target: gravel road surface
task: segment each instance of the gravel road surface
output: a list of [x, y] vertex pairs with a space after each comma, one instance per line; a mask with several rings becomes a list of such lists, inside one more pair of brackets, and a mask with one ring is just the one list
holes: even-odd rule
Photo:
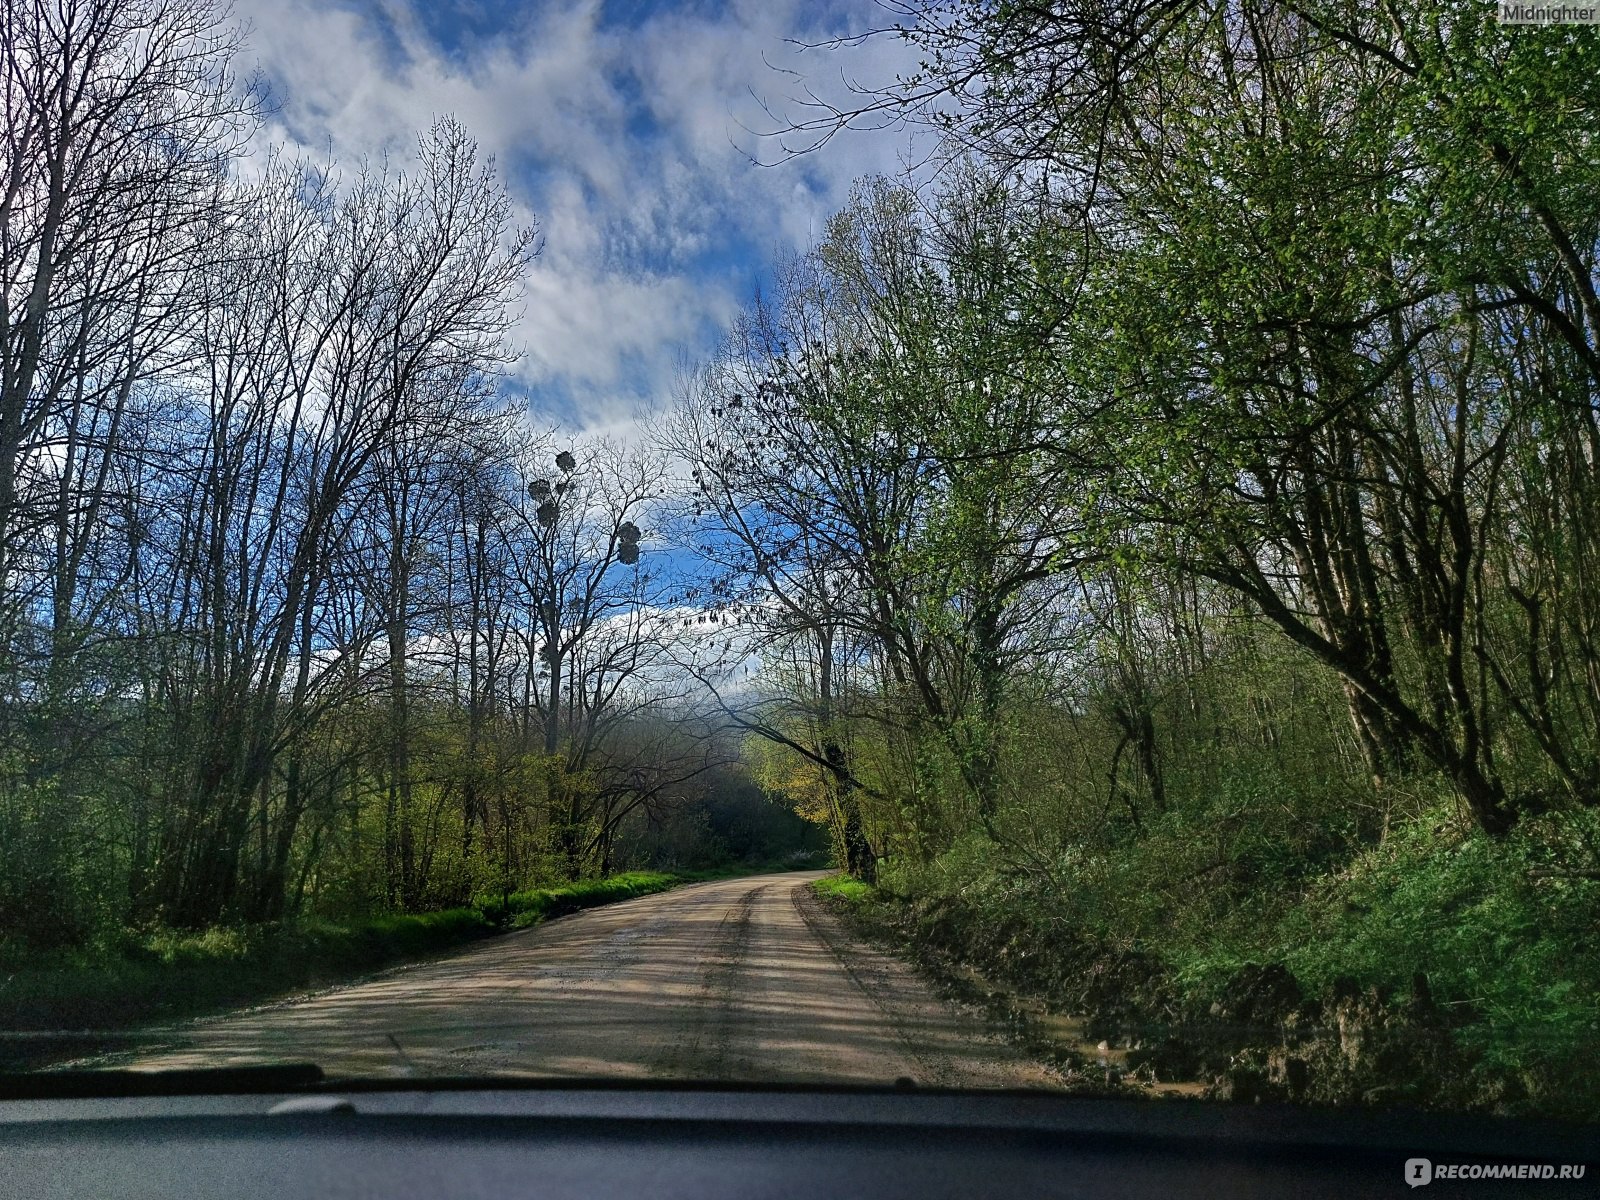
[[905, 965], [854, 940], [806, 886], [820, 873], [804, 872], [709, 882], [590, 910], [307, 998], [156, 1031], [145, 1049], [117, 1056], [123, 1065], [145, 1068], [200, 1067], [293, 1060], [317, 1062], [329, 1076], [511, 1075], [888, 1084], [907, 1077], [924, 1087], [1051, 1087], [1054, 1077], [984, 1032], [973, 1018], [940, 1001]]

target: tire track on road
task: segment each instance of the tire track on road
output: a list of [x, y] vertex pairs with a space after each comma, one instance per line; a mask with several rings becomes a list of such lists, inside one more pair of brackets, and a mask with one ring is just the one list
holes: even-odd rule
[[1038, 1064], [1023, 1063], [1016, 1054], [975, 1021], [955, 1012], [947, 1003], [937, 1000], [903, 963], [859, 943], [823, 905], [808, 883], [791, 888], [790, 899], [811, 934], [826, 948], [863, 999], [880, 1013], [909, 1062], [919, 1069], [912, 1082], [943, 1087], [1049, 1086], [1054, 1082]]
[[790, 898], [801, 919], [813, 935], [828, 951], [865, 1001], [881, 1013], [886, 1024], [893, 1032], [908, 1059], [926, 1071], [929, 1079], [915, 1079], [919, 1083], [932, 1082], [941, 1086], [956, 1086], [959, 1082], [958, 1075], [946, 1058], [930, 1052], [926, 1043], [912, 1036], [906, 1017], [890, 1000], [882, 978], [869, 982], [867, 977], [872, 974], [883, 975], [882, 969], [873, 972], [871, 963], [844, 940], [844, 931], [824, 909], [809, 885], [801, 884], [790, 891]]
[[742, 993], [740, 983], [748, 953], [755, 901], [768, 885], [759, 885], [745, 892], [725, 913], [712, 937], [714, 949], [706, 964], [686, 1029], [650, 1072], [655, 1076], [725, 1079], [736, 1014]]

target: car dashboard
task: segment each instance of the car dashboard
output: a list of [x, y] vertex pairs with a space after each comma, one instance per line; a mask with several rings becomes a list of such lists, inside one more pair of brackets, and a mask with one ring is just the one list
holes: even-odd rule
[[[321, 1082], [292, 1089], [193, 1094], [146, 1080], [134, 1088], [147, 1094], [51, 1095], [0, 1101], [0, 1194], [35, 1200], [63, 1197], [325, 1197], [612, 1198], [853, 1197], [1337, 1197], [1402, 1195], [1408, 1163], [1582, 1163], [1592, 1132], [1558, 1125], [1411, 1114], [1228, 1106], [1185, 1101], [1121, 1101], [1031, 1093], [953, 1093], [890, 1089], [750, 1088], [439, 1081], [372, 1084]], [[1591, 1177], [1573, 1180], [1435, 1180], [1427, 1195], [1579, 1195], [1594, 1190]]]

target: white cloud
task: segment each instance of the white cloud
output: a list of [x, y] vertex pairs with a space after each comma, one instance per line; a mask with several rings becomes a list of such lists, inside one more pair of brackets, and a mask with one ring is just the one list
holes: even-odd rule
[[[884, 81], [907, 59], [902, 46], [877, 40], [845, 56], [800, 50], [785, 38], [812, 39], [870, 22], [875, 9], [864, 0], [839, 8], [793, 0], [735, 0], [718, 19], [696, 11], [660, 10], [632, 28], [605, 26], [596, 0], [544, 5], [514, 20], [501, 34], [447, 50], [436, 43], [402, 0], [369, 7], [328, 7], [313, 0], [242, 0], [236, 11], [255, 26], [245, 66], [253, 56], [272, 82], [280, 108], [269, 135], [348, 162], [385, 153], [403, 163], [417, 133], [440, 115], [453, 113], [499, 162], [515, 198], [540, 219], [546, 249], [531, 272], [517, 336], [528, 355], [517, 373], [536, 398], [573, 426], [625, 428], [644, 400], [666, 401], [681, 353], [701, 353], [745, 301], [759, 261], [729, 261], [728, 246], [751, 248], [760, 256], [809, 241], [861, 173], [896, 171], [905, 139], [898, 131], [848, 135], [800, 161], [762, 168], [749, 163], [750, 152], [777, 159], [777, 148], [743, 132], [772, 126], [757, 97], [783, 112], [806, 86], [843, 99], [843, 73]], [[804, 82], [772, 68], [803, 72]]]

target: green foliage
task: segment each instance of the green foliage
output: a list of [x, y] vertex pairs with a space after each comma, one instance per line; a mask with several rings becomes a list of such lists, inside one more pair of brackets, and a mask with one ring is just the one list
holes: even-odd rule
[[112, 819], [113, 813], [101, 797], [65, 792], [57, 781], [28, 783], [16, 780], [11, 771], [0, 769], [0, 945], [14, 940], [37, 950], [82, 943], [116, 923], [118, 867], [116, 848], [107, 838], [93, 834], [92, 824]]
[[1435, 1001], [1454, 1007], [1463, 1042], [1484, 1052], [1489, 1065], [1515, 1067], [1585, 1055], [1600, 1037], [1600, 941], [1594, 937], [1594, 922], [1600, 911], [1600, 881], [1551, 852], [1553, 847], [1600, 840], [1600, 821], [1590, 812], [1531, 820], [1505, 843], [1458, 829], [1451, 813], [1435, 812], [1414, 821], [1312, 888], [1304, 901], [1280, 923], [1274, 954], [1310, 988], [1323, 988], [1344, 974], [1397, 994], [1409, 992], [1421, 974]]
[[[1018, 781], [1002, 813], [1001, 842], [973, 828], [930, 859], [904, 852], [884, 863], [875, 896], [893, 904], [901, 930], [929, 952], [962, 960], [1096, 1023], [1105, 1036], [1150, 1041], [1150, 1031], [1181, 1028], [1213, 1049], [1184, 1051], [1201, 1079], [1221, 1078], [1234, 1055], [1275, 1053], [1280, 1030], [1251, 997], [1270, 978], [1306, 1030], [1346, 1025], [1371, 1030], [1368, 1042], [1320, 1044], [1315, 1097], [1344, 1103], [1406, 1087], [1407, 1102], [1589, 1117], [1600, 1107], [1600, 1084], [1586, 1051], [1600, 1035], [1600, 946], [1592, 932], [1600, 904], [1600, 824], [1592, 811], [1569, 808], [1528, 819], [1502, 839], [1473, 828], [1445, 780], [1422, 773], [1374, 789], [1350, 743], [1344, 700], [1330, 674], [1274, 642], [1236, 637], [1242, 627], [1224, 617], [1212, 630], [1218, 652], [1186, 677], [1148, 677], [1164, 792], [1159, 809], [1125, 753], [1114, 792], [1105, 773], [1124, 732], [1099, 703], [1083, 703], [1077, 715], [1032, 708], [1007, 775]], [[1236, 1027], [1230, 1043], [1211, 1029]]]

